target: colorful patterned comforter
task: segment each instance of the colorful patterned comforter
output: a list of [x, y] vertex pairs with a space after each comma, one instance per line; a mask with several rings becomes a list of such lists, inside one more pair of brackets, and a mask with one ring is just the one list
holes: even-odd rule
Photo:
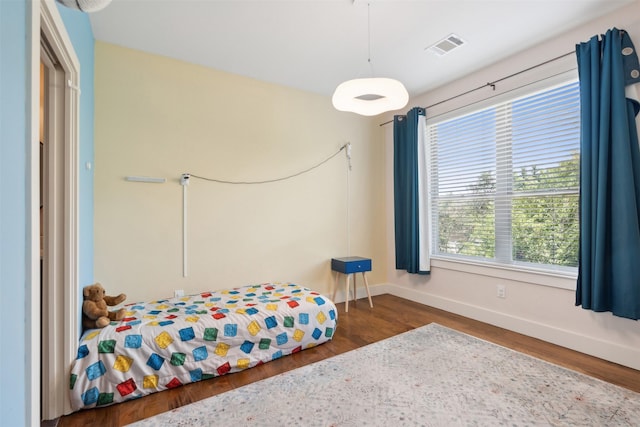
[[72, 364], [70, 378], [70, 396], [73, 410], [109, 405], [189, 383], [249, 368], [331, 340], [336, 327], [337, 313], [335, 305], [327, 298], [309, 289], [291, 283], [270, 283], [221, 291], [209, 292], [184, 297], [126, 305], [127, 311], [125, 318], [102, 329], [87, 331], [80, 340], [76, 359]]

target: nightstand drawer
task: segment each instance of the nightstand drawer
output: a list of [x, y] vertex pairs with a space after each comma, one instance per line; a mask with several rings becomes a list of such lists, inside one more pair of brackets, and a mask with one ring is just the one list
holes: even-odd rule
[[353, 257], [332, 258], [331, 262], [331, 266], [332, 270], [340, 272], [344, 274], [348, 274], [360, 272], [366, 272], [372, 270], [372, 264], [371, 259], [367, 258], [353, 256]]

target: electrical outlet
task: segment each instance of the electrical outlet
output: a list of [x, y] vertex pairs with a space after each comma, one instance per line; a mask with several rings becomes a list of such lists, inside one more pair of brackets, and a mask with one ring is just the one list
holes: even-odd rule
[[181, 290], [174, 290], [174, 297], [176, 298], [184, 296], [184, 290], [180, 289]]
[[496, 289], [497, 293], [497, 297], [502, 298], [506, 298], [506, 286], [504, 285], [497, 285]]

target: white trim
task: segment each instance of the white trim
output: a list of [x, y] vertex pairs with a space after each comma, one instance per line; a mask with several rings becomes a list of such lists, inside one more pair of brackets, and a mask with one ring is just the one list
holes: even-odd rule
[[[80, 64], [54, 0], [40, 0], [39, 25], [32, 25], [32, 49], [40, 52], [40, 34], [46, 39], [59, 64], [59, 72], [54, 73], [57, 85], [49, 104], [55, 106], [48, 129], [55, 141], [47, 141], [52, 147], [48, 168], [57, 168], [49, 173], [57, 178], [52, 180], [48, 190], [50, 194], [49, 237], [48, 247], [50, 263], [46, 270], [50, 280], [46, 292], [42, 294], [43, 308], [52, 311], [42, 316], [50, 320], [45, 327], [42, 353], [47, 355], [42, 384], [42, 419], [52, 419], [71, 412], [68, 394], [68, 377], [70, 364], [74, 357], [79, 336], [78, 312], [79, 308], [79, 270], [78, 261], [79, 249], [78, 226], [79, 207], [78, 202], [79, 185], [78, 178], [79, 124], [79, 92], [71, 88], [79, 85]], [[32, 288], [40, 290], [39, 276], [32, 278]], [[38, 103], [39, 89], [32, 97], [32, 102]], [[31, 386], [40, 389], [39, 377]], [[32, 66], [32, 73], [39, 73], [39, 67]], [[31, 117], [32, 123], [40, 121], [36, 115]], [[38, 189], [37, 181], [30, 187]], [[39, 256], [32, 261], [39, 264]]]
[[570, 290], [575, 290], [576, 286], [577, 272], [568, 272], [544, 270], [528, 269], [512, 265], [483, 262], [472, 260], [455, 260], [443, 257], [432, 256], [432, 266], [450, 270], [457, 271], [510, 280]]
[[539, 339], [597, 357], [635, 369], [640, 369], [640, 349], [626, 346], [613, 342], [591, 337], [583, 334], [500, 312], [450, 299], [424, 292], [388, 283], [375, 286], [377, 294], [386, 293], [470, 318]]
[[28, 20], [27, 27], [27, 45], [31, 47], [26, 67], [31, 70], [29, 86], [27, 94], [28, 114], [27, 119], [30, 124], [28, 131], [27, 172], [27, 180], [28, 204], [26, 208], [26, 213], [28, 226], [26, 248], [29, 256], [27, 278], [28, 287], [26, 291], [26, 331], [28, 335], [26, 339], [27, 375], [25, 379], [26, 399], [25, 406], [25, 417], [26, 425], [38, 426], [41, 420], [40, 393], [40, 380], [41, 328], [40, 305], [41, 298], [40, 279], [40, 242], [39, 229], [40, 225], [39, 168], [40, 145], [39, 140], [39, 127], [40, 57], [40, 9], [38, 0], [26, 3]]

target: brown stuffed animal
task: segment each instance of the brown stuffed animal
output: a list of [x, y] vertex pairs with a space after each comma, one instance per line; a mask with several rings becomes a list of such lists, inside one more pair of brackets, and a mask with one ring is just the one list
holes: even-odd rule
[[83, 288], [82, 324], [84, 329], [102, 328], [109, 324], [112, 320], [120, 320], [124, 317], [126, 309], [122, 308], [117, 311], [111, 312], [107, 310], [107, 306], [114, 306], [122, 302], [126, 299], [126, 295], [121, 293], [120, 295], [114, 297], [105, 295], [106, 292], [100, 283], [96, 283]]

